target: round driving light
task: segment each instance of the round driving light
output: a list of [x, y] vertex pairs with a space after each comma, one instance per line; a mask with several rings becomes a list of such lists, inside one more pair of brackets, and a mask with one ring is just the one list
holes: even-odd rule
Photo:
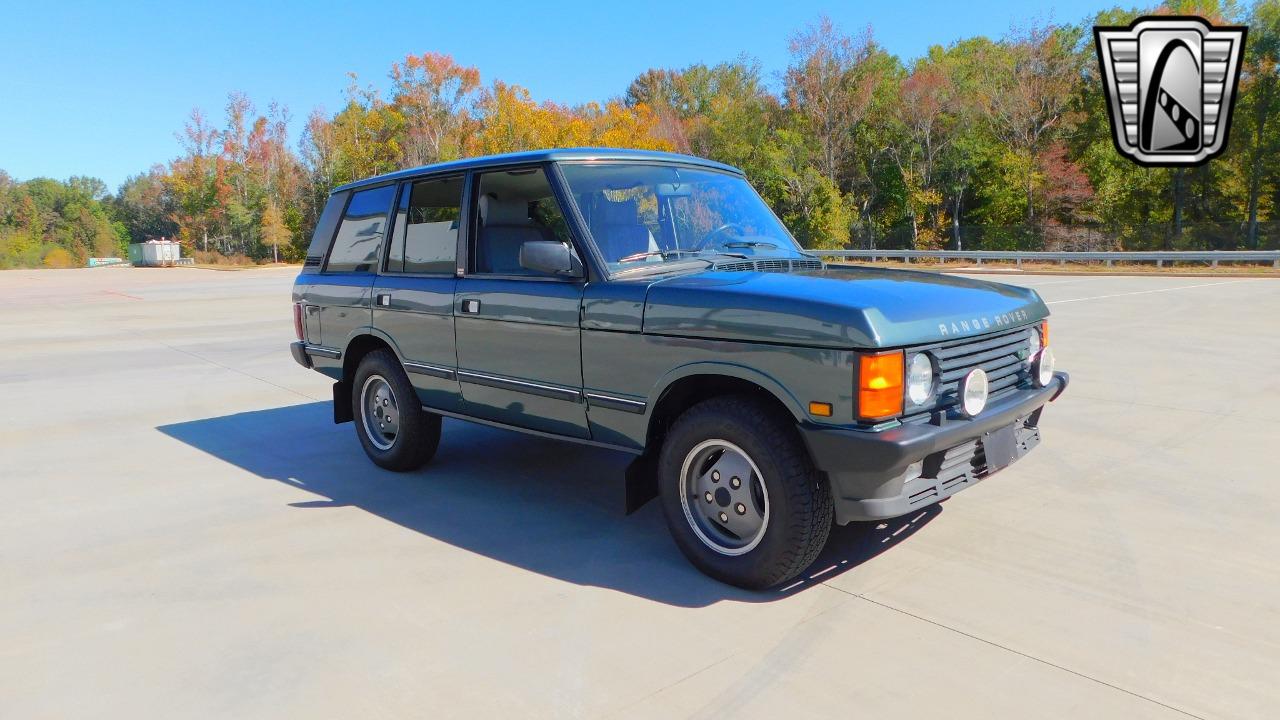
[[933, 368], [932, 363], [927, 355], [920, 353], [911, 358], [907, 371], [907, 396], [911, 403], [922, 406], [929, 398], [932, 393], [933, 385]]
[[1051, 348], [1045, 346], [1036, 358], [1033, 366], [1033, 370], [1037, 385], [1041, 387], [1046, 387], [1053, 379], [1054, 375], [1055, 359]]
[[958, 392], [960, 399], [960, 406], [965, 415], [973, 417], [982, 412], [987, 402], [989, 390], [988, 376], [982, 368], [974, 368], [960, 382]]

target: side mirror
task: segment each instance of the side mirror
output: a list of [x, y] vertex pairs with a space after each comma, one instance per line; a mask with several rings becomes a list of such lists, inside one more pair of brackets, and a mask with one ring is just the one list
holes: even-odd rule
[[582, 277], [582, 263], [567, 243], [552, 241], [530, 241], [522, 244], [519, 251], [519, 264], [522, 268], [542, 274], [566, 277]]

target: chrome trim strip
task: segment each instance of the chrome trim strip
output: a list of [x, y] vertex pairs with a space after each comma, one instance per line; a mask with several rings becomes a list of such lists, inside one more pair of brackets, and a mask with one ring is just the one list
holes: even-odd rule
[[456, 376], [454, 370], [450, 368], [409, 361], [404, 361], [403, 364], [406, 370], [411, 373], [430, 376], [448, 380], [454, 380]]
[[423, 405], [423, 409], [429, 412], [476, 424], [516, 431], [534, 436], [553, 440], [557, 440], [616, 450], [639, 456], [644, 453], [644, 448], [600, 441], [575, 436], [552, 433], [468, 415], [454, 411]]
[[457, 376], [460, 381], [478, 385], [510, 390], [573, 402], [582, 402], [582, 394], [578, 390], [529, 382], [494, 376], [462, 370], [457, 370]]
[[584, 393], [590, 406], [604, 408], [637, 414], [643, 414], [647, 406], [645, 402], [591, 392]]
[[303, 347], [309, 355], [315, 355], [328, 358], [336, 359], [341, 358], [342, 354], [341, 350], [320, 346], [307, 344]]

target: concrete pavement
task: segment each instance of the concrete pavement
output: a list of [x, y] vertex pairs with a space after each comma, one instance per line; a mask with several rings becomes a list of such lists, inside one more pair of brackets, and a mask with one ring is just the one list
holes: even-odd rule
[[1280, 697], [1280, 492], [1275, 483], [1280, 442], [1280, 280], [1011, 275], [1007, 280], [1037, 288], [1053, 310], [1052, 345], [1073, 380], [1069, 393], [1045, 410], [1043, 445], [1015, 466], [936, 507], [899, 520], [841, 528], [802, 582], [778, 592], [748, 594], [707, 580], [683, 561], [653, 504], [629, 518], [621, 513], [621, 472], [629, 457], [447, 420], [440, 453], [421, 473], [383, 473], [364, 458], [350, 425], [331, 424], [327, 382], [289, 358], [291, 270], [104, 269], [0, 273], [0, 601], [0, 716], [17, 718], [620, 717], [1255, 718], [1273, 716]]

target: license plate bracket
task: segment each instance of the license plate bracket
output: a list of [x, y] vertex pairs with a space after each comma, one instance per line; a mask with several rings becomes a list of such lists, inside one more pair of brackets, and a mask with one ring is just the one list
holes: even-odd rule
[[991, 431], [983, 435], [982, 441], [988, 472], [993, 472], [1009, 465], [1016, 459], [1017, 442], [1016, 441], [1015, 426], [1011, 424]]

